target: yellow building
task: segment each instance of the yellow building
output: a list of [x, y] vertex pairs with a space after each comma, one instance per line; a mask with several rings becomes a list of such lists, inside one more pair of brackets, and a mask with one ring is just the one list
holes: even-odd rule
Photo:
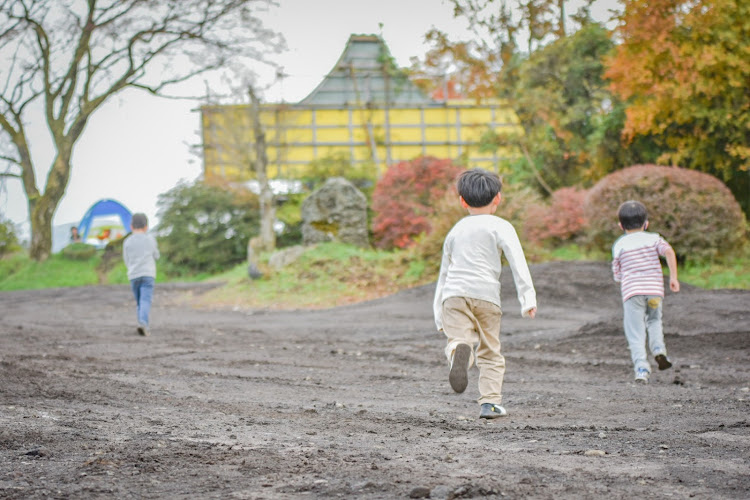
[[[311, 161], [342, 157], [354, 165], [372, 167], [377, 175], [384, 172], [388, 165], [422, 156], [449, 158], [461, 163], [495, 170], [502, 151], [480, 152], [481, 137], [489, 132], [500, 135], [517, 130], [518, 122], [513, 112], [498, 101], [478, 103], [473, 100], [436, 100], [424, 95], [394, 64], [387, 47], [380, 37], [371, 35], [352, 35], [334, 68], [306, 98], [295, 104], [262, 104], [260, 120], [263, 126], [267, 148], [268, 174], [270, 178], [292, 178], [300, 174]], [[218, 176], [232, 180], [244, 180], [252, 176], [252, 160], [255, 155], [251, 109], [249, 105], [218, 105], [201, 107], [205, 178]]]

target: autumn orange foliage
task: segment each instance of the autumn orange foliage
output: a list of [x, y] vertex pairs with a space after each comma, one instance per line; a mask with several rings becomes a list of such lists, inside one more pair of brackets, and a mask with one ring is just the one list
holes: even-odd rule
[[624, 135], [628, 140], [639, 134], [654, 134], [666, 151], [659, 161], [695, 168], [721, 176], [724, 180], [735, 179], [747, 183], [747, 175], [737, 175], [739, 171], [750, 170], [750, 145], [747, 140], [747, 132], [750, 127], [750, 94], [746, 91], [750, 80], [750, 2], [743, 0], [630, 0], [626, 4], [616, 33], [621, 40], [614, 54], [607, 62], [606, 76], [611, 82], [611, 89], [628, 104]]

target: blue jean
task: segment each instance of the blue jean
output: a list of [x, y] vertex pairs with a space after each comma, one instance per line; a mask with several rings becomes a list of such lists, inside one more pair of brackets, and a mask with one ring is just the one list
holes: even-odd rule
[[662, 325], [662, 306], [663, 298], [658, 296], [635, 295], [624, 302], [624, 330], [629, 346], [635, 373], [641, 368], [651, 371], [647, 356], [646, 345], [648, 339], [648, 348], [654, 356], [661, 354], [667, 355], [664, 341]]
[[137, 307], [137, 317], [139, 325], [147, 327], [149, 324], [149, 316], [151, 308], [155, 279], [152, 277], [141, 277], [130, 280], [131, 286], [135, 299]]

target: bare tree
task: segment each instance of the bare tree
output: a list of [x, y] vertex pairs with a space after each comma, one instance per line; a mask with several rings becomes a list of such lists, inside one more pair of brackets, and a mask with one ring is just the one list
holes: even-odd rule
[[260, 213], [260, 236], [263, 250], [270, 251], [275, 250], [275, 234], [273, 226], [275, 218], [275, 204], [267, 173], [268, 161], [266, 150], [266, 140], [265, 129], [260, 120], [261, 105], [252, 86], [249, 89], [251, 119], [254, 136], [254, 143], [255, 157], [253, 162], [254, 170], [259, 187]]
[[[247, 68], [283, 43], [280, 36], [264, 28], [253, 12], [273, 4], [273, 0], [0, 0], [0, 158], [8, 166], [0, 176], [20, 179], [27, 198], [31, 228], [31, 258], [45, 260], [51, 252], [51, 227], [52, 219], [70, 178], [72, 153], [92, 114], [111, 97], [130, 86], [161, 96], [170, 86], [189, 80], [194, 76], [234, 65]], [[25, 126], [30, 123], [33, 110], [41, 106], [56, 152], [42, 189], [38, 185]]]

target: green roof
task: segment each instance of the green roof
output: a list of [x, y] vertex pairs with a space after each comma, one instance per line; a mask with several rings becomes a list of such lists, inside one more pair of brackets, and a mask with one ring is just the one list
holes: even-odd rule
[[433, 100], [428, 97], [409, 79], [405, 72], [397, 67], [385, 42], [378, 35], [351, 35], [341, 56], [333, 68], [311, 93], [299, 102], [300, 105], [330, 106], [371, 106], [375, 107], [390, 106], [413, 106], [434, 104]]

